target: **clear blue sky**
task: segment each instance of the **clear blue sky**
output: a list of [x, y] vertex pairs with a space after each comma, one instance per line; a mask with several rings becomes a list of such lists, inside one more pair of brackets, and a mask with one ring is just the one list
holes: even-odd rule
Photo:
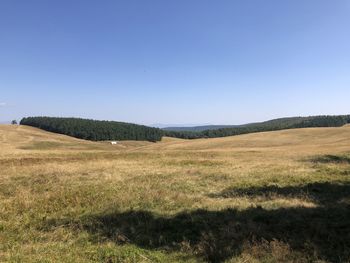
[[175, 0], [126, 0], [122, 1], [58, 0], [54, 1], [40, 0], [0, 0], [0, 121], [38, 115], [83, 117], [124, 121], [147, 124], [160, 123], [203, 124], [236, 124], [287, 116], [350, 113], [350, 1], [346, 0], [234, 0]]

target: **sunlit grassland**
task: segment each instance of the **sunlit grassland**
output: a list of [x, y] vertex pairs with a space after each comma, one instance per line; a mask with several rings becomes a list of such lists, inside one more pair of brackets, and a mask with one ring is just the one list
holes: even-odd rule
[[166, 139], [159, 143], [135, 142], [123, 142], [115, 146], [104, 143], [94, 143], [20, 126], [0, 126], [0, 261], [19, 262], [222, 262], [311, 262], [348, 262], [350, 258], [350, 127], [305, 129], [263, 133], [224, 138], [191, 140]]

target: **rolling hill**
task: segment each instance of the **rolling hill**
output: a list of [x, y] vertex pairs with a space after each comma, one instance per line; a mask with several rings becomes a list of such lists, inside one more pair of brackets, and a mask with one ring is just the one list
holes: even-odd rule
[[8, 154], [17, 153], [15, 154], [37, 151], [71, 152], [92, 151], [108, 151], [123, 150], [136, 147], [141, 147], [150, 144], [148, 141], [126, 141], [120, 142], [116, 145], [112, 145], [107, 142], [95, 142], [87, 140], [79, 139], [69, 136], [52, 132], [45, 131], [34, 127], [23, 125], [4, 125], [6, 124], [0, 126], [0, 143], [1, 149], [0, 154], [4, 155]]
[[340, 262], [348, 262], [350, 258], [350, 235], [350, 126], [321, 128], [302, 128], [225, 137], [192, 140], [164, 137], [161, 142], [124, 141], [115, 146], [104, 142], [92, 142], [54, 133], [23, 125], [0, 125], [0, 244], [0, 261], [5, 262], [259, 262], [263, 259], [267, 262]]

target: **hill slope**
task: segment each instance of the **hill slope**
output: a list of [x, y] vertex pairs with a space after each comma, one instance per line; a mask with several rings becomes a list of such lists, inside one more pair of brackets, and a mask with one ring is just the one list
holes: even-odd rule
[[[249, 134], [222, 138], [190, 140], [167, 138], [158, 143], [142, 142], [123, 142], [115, 147], [106, 143], [85, 141], [25, 126], [0, 125], [0, 242], [0, 262], [235, 262], [260, 262], [262, 258], [267, 262], [340, 262], [349, 262], [350, 226], [350, 127], [297, 129]], [[130, 143], [128, 150], [121, 150], [126, 143]]]
[[184, 140], [165, 145], [156, 145], [153, 147], [164, 147], [164, 149], [193, 150], [209, 150], [207, 151], [217, 150], [221, 151], [226, 150], [233, 150], [252, 149], [256, 148], [263, 149], [280, 148], [286, 150], [290, 148], [295, 148], [304, 149], [309, 152], [310, 152], [316, 148], [329, 151], [334, 148], [338, 150], [342, 148], [350, 150], [350, 125], [340, 127], [312, 128], [306, 128], [292, 129], [277, 131], [263, 132], [217, 138], [213, 138], [192, 140]]
[[311, 128], [306, 128], [292, 129], [277, 131], [263, 132], [216, 138], [212, 138], [191, 140], [187, 140], [181, 139], [173, 140], [165, 139], [166, 143], [151, 145], [144, 148], [148, 150], [169, 151], [186, 151], [190, 152], [194, 151], [213, 152], [246, 152], [247, 154], [250, 152], [280, 152], [284, 155], [292, 155], [296, 154], [299, 156], [304, 155], [328, 153], [343, 151], [344, 152], [350, 151], [350, 125], [346, 125], [341, 127]]
[[262, 150], [281, 149], [286, 150], [292, 148], [298, 148], [298, 152], [303, 149], [307, 152], [327, 150], [326, 151], [346, 149], [350, 148], [350, 124], [342, 127], [318, 128], [309, 128], [291, 129], [278, 131], [254, 133], [249, 134], [216, 138], [190, 140], [180, 139], [169, 137], [163, 137], [162, 141], [155, 144], [144, 141], [123, 141], [114, 146], [106, 142], [93, 142], [55, 133], [49, 132], [33, 127], [22, 125], [0, 125], [0, 140], [1, 152], [12, 152], [29, 150], [66, 151], [86, 151], [90, 150], [111, 151], [124, 149], [143, 151], [167, 151], [172, 150], [181, 151], [185, 150], [192, 151], [250, 151], [256, 149]]
[[149, 142], [141, 141], [124, 141], [112, 146], [107, 142], [95, 142], [79, 139], [69, 136], [46, 131], [36, 128], [24, 125], [0, 125], [0, 154], [19, 153], [38, 151], [59, 151], [63, 152], [70, 151], [79, 151], [77, 152], [94, 150], [103, 151], [111, 151], [145, 146], [150, 144]]

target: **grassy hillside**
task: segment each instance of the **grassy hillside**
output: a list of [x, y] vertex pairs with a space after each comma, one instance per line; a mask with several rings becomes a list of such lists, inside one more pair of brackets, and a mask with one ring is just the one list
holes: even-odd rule
[[78, 139], [73, 137], [55, 133], [47, 132], [37, 128], [23, 125], [0, 125], [0, 138], [1, 146], [0, 155], [21, 154], [28, 153], [30, 149], [30, 153], [41, 153], [45, 150], [56, 152], [77, 152], [90, 150], [99, 151], [108, 151], [123, 150], [136, 147], [142, 147], [151, 143], [144, 141], [126, 141], [120, 142], [116, 145], [111, 145], [107, 142], [93, 142], [91, 141]]
[[350, 160], [350, 127], [294, 129], [211, 139], [187, 140], [168, 138], [156, 143], [127, 141], [117, 145], [81, 140], [24, 126], [0, 125], [0, 262], [348, 262], [350, 258]]

